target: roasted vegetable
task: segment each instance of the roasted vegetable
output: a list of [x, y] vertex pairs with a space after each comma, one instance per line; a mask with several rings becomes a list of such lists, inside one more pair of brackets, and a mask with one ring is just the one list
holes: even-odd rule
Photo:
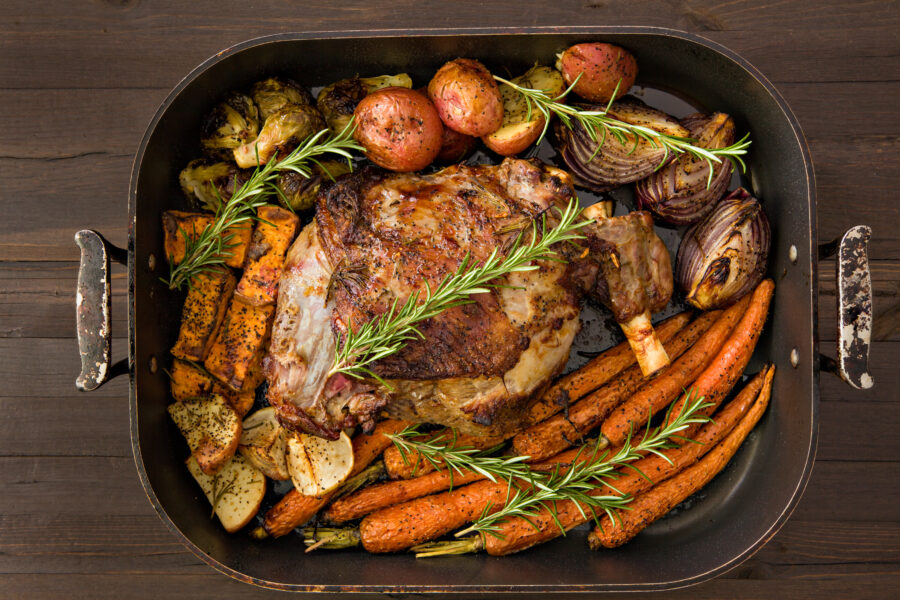
[[193, 456], [204, 473], [212, 474], [219, 470], [234, 454], [237, 449], [242, 430], [241, 421], [235, 412], [221, 396], [213, 394], [207, 398], [197, 398], [173, 403], [168, 406], [168, 412], [187, 442]]
[[274, 77], [255, 83], [251, 90], [251, 97], [258, 107], [260, 119], [264, 120], [290, 104], [314, 106], [314, 100], [311, 94], [304, 88], [292, 80], [285, 80]]
[[257, 107], [248, 95], [237, 93], [232, 93], [222, 102], [215, 107], [203, 120], [201, 124], [201, 145], [209, 155], [230, 160], [232, 151], [244, 144], [256, 138], [259, 131], [259, 119]]
[[231, 162], [213, 162], [203, 159], [197, 159], [189, 163], [181, 172], [179, 176], [179, 182], [186, 196], [197, 203], [200, 208], [212, 212], [217, 210], [221, 201], [227, 201], [236, 189], [245, 183], [249, 176], [247, 172], [239, 169]]
[[354, 451], [350, 438], [342, 431], [337, 440], [330, 440], [303, 433], [292, 433], [287, 439], [286, 465], [294, 486], [301, 494], [309, 496], [320, 496], [337, 488], [353, 471], [354, 461]]
[[279, 199], [285, 206], [293, 211], [307, 210], [313, 207], [317, 194], [323, 184], [351, 171], [347, 160], [320, 160], [318, 165], [313, 165], [311, 169], [312, 176], [308, 177], [291, 170], [285, 170], [280, 173], [276, 181], [276, 185], [280, 193], [278, 195]]
[[607, 103], [616, 92], [618, 98], [627, 93], [634, 84], [638, 71], [638, 67], [634, 56], [619, 46], [605, 43], [583, 43], [572, 46], [559, 55], [556, 67], [565, 79], [566, 86], [574, 85], [573, 91], [581, 97], [593, 103]]
[[711, 213], [702, 221], [693, 226], [684, 236], [679, 247], [676, 263], [676, 280], [681, 290], [685, 292], [687, 301], [694, 306], [703, 310], [729, 304], [753, 289], [760, 281], [766, 271], [771, 235], [769, 222], [760, 203], [743, 188], [739, 188], [716, 205]]
[[173, 399], [177, 401], [184, 401], [194, 398], [206, 397], [211, 392], [213, 385], [213, 378], [201, 368], [190, 362], [174, 359], [170, 373], [170, 388]]
[[[202, 233], [206, 226], [213, 222], [214, 215], [206, 213], [197, 213], [171, 210], [163, 212], [162, 219], [164, 238], [164, 249], [167, 259], [171, 265], [177, 265], [183, 260], [185, 255], [187, 238], [195, 239]], [[229, 237], [227, 255], [223, 257], [225, 266], [239, 268], [243, 266], [246, 251], [252, 232], [252, 223], [244, 222], [227, 229], [225, 235]]]
[[274, 305], [256, 306], [247, 304], [237, 298], [233, 298], [204, 365], [208, 371], [235, 391], [241, 391], [251, 366], [259, 351], [267, 342], [269, 336], [271, 321], [274, 314]]
[[365, 78], [354, 77], [340, 80], [323, 88], [319, 93], [316, 104], [324, 117], [329, 127], [334, 133], [338, 133], [346, 127], [360, 101], [371, 92], [388, 87], [397, 87], [412, 88], [412, 80], [407, 74], [403, 73], [393, 76], [389, 75]]
[[488, 69], [475, 59], [459, 58], [442, 65], [428, 85], [428, 95], [434, 104], [444, 125], [461, 133], [478, 137], [484, 136], [494, 132], [502, 125], [504, 111], [503, 100], [497, 84]]
[[234, 533], [248, 524], [257, 513], [264, 497], [266, 488], [265, 475], [237, 454], [215, 475], [209, 475], [203, 472], [194, 458], [189, 458], [186, 464], [190, 472], [200, 486], [212, 506], [214, 512], [227, 532]]
[[425, 96], [417, 91], [400, 87], [390, 87], [374, 91], [357, 104], [354, 116], [357, 126], [353, 136], [366, 150], [366, 156], [377, 165], [393, 171], [416, 171], [428, 166], [437, 156], [441, 149], [443, 130], [442, 122], [432, 102]]
[[[571, 171], [576, 184], [597, 192], [607, 191], [618, 186], [636, 181], [649, 175], [673, 158], [674, 154], [659, 143], [627, 133], [617, 135], [603, 128], [595, 132], [596, 142], [587, 130], [576, 120], [571, 130], [557, 120], [554, 126], [557, 150]], [[612, 104], [607, 114], [611, 117], [630, 124], [643, 126], [665, 134], [682, 138], [689, 137], [690, 132], [679, 124], [674, 118], [633, 98], [627, 98]], [[603, 111], [606, 105], [581, 106], [585, 110]]]
[[[503, 119], [500, 128], [481, 138], [485, 145], [499, 155], [510, 156], [522, 152], [539, 138], [545, 127], [546, 120], [541, 112], [535, 109], [527, 98], [509, 85], [501, 84], [500, 88], [504, 109]], [[552, 98], [559, 96], [566, 88], [561, 74], [556, 70], [549, 67], [537, 65], [531, 68], [524, 74], [511, 80], [513, 83], [522, 87], [543, 90]]]
[[298, 230], [299, 218], [288, 210], [276, 206], [266, 205], [259, 208], [257, 212], [258, 218], [247, 253], [243, 275], [235, 290], [235, 297], [254, 305], [272, 304], [275, 300], [285, 255]]
[[250, 168], [265, 164], [276, 154], [283, 156], [287, 154], [308, 137], [325, 128], [325, 122], [318, 110], [313, 106], [301, 104], [286, 104], [267, 118], [258, 136], [235, 148], [233, 152], [234, 160], [240, 168]]
[[443, 132], [441, 146], [436, 161], [444, 164], [460, 162], [464, 160], [474, 151], [478, 144], [478, 138], [460, 133], [448, 127], [443, 127]]
[[286, 454], [287, 436], [285, 431], [277, 421], [274, 407], [266, 407], [245, 418], [243, 422], [243, 429], [238, 450], [242, 456], [268, 477], [281, 481], [289, 479], [290, 475], [287, 469]]
[[189, 290], [183, 307], [179, 336], [171, 351], [176, 358], [201, 362], [205, 359], [235, 288], [236, 280], [230, 269], [219, 267], [199, 274], [191, 279]]
[[[684, 153], [663, 168], [635, 184], [635, 197], [638, 208], [648, 210], [661, 220], [676, 225], [694, 224], [708, 214], [716, 203], [724, 194], [731, 178], [733, 167], [729, 160], [724, 159], [714, 165], [711, 177], [709, 160]], [[711, 115], [693, 114], [679, 121], [697, 141], [695, 145], [709, 149], [723, 148], [733, 144], [735, 137], [734, 121], [726, 114], [716, 113]]]

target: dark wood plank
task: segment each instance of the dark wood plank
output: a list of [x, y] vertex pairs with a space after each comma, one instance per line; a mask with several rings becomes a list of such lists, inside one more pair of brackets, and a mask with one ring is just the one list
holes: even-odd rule
[[[310, 30], [401, 29], [405, 27], [490, 27], [562, 23], [645, 24], [698, 32], [740, 51], [777, 81], [820, 81], [824, 66], [831, 80], [846, 81], [896, 79], [896, 61], [892, 61], [890, 33], [898, 24], [896, 2], [866, 2], [859, 6], [867, 15], [855, 44], [846, 44], [847, 9], [844, 2], [830, 1], [815, 4], [785, 3], [774, 9], [746, 1], [724, 3], [716, 6], [663, 2], [559, 2], [547, 5], [492, 3], [477, 2], [429, 3], [424, 22], [415, 1], [391, 2], [375, 8], [368, 2], [308, 4], [301, 10], [291, 10], [275, 0], [255, 3], [252, 19], [244, 11], [232, 15], [214, 3], [138, 2], [59, 3], [36, 15], [30, 3], [19, 0], [7, 9], [0, 50], [9, 59], [0, 64], [0, 87], [172, 87], [180, 75], [217, 51], [237, 42], [271, 33]], [[20, 65], [53, 65], [52, 69], [24, 68]], [[161, 40], [177, 43], [178, 52]], [[71, 52], [72, 44], [79, 44], [80, 53]]]

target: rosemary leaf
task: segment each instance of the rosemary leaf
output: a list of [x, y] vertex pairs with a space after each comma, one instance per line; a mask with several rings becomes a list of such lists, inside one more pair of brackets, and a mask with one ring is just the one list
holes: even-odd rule
[[327, 377], [340, 373], [357, 379], [373, 377], [386, 386], [384, 381], [373, 374], [367, 367], [378, 360], [396, 353], [411, 339], [422, 336], [415, 325], [452, 307], [471, 302], [470, 296], [485, 292], [498, 285], [490, 282], [508, 274], [536, 269], [535, 261], [559, 259], [552, 246], [558, 243], [583, 238], [577, 231], [592, 221], [575, 221], [581, 212], [574, 196], [565, 210], [561, 212], [560, 220], [556, 227], [548, 229], [544, 220], [538, 233], [537, 223], [532, 225], [530, 241], [525, 242], [523, 234], [519, 235], [503, 259], [496, 248], [480, 266], [466, 256], [455, 273], [446, 277], [434, 289], [426, 285], [425, 293], [414, 292], [399, 309], [396, 300], [387, 312], [354, 330], [350, 328], [343, 336], [338, 335], [333, 365]]
[[307, 178], [311, 176], [310, 163], [317, 163], [314, 157], [324, 154], [336, 154], [352, 161], [351, 150], [364, 151], [352, 138], [355, 125], [352, 119], [338, 135], [332, 135], [329, 130], [322, 130], [311, 136], [289, 154], [279, 161], [274, 156], [266, 165], [257, 165], [250, 178], [225, 201], [220, 197], [214, 220], [205, 226], [199, 235], [193, 236], [182, 230], [181, 233], [185, 239], [185, 256], [178, 265], [174, 265], [170, 256], [170, 271], [168, 280], [162, 279], [171, 289], [179, 289], [190, 282], [193, 277], [223, 264], [235, 245], [232, 241], [234, 234], [226, 232], [232, 227], [255, 219], [256, 209], [268, 203], [269, 197], [273, 195], [274, 182], [280, 171], [293, 171]]
[[[635, 150], [639, 141], [643, 140], [658, 148], [665, 149], [665, 155], [657, 168], [661, 168], [667, 161], [671, 154], [680, 155], [685, 153], [694, 158], [706, 161], [709, 167], [709, 175], [707, 186], [711, 185], [714, 163], [721, 163], [723, 159], [729, 160], [735, 168], [746, 172], [746, 165], [742, 159], [751, 143], [748, 133], [737, 142], [724, 148], [710, 149], [695, 145], [696, 140], [666, 134], [644, 126], [632, 124], [610, 117], [608, 113], [612, 103], [612, 98], [604, 109], [587, 111], [559, 102], [563, 98], [568, 94], [577, 82], [577, 78], [570, 87], [557, 97], [551, 98], [546, 90], [523, 87], [494, 74], [494, 79], [516, 90], [544, 116], [544, 128], [536, 143], [539, 144], [547, 132], [551, 116], [556, 115], [568, 129], [573, 129], [573, 120], [578, 122], [586, 130], [592, 141], [599, 143], [597, 151], [606, 140], [607, 134], [611, 134], [622, 146], [632, 137]], [[616, 97], [618, 90], [618, 84], [612, 97]]]

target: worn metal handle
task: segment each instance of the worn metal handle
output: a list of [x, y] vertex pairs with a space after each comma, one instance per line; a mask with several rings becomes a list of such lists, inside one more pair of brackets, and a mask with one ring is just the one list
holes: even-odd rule
[[819, 250], [820, 258], [826, 258], [837, 252], [837, 361], [824, 356], [819, 357], [821, 370], [832, 372], [856, 389], [870, 389], [874, 384], [874, 380], [868, 370], [868, 360], [871, 337], [873, 312], [871, 280], [867, 252], [872, 228], [861, 224], [848, 230], [841, 239], [821, 246]]
[[76, 296], [76, 320], [78, 341], [82, 367], [75, 386], [81, 391], [93, 391], [110, 379], [127, 372], [127, 361], [123, 360], [111, 366], [110, 271], [110, 258], [122, 264], [127, 264], [127, 252], [111, 244], [97, 232], [90, 230], [81, 230], [75, 234], [75, 241], [81, 249], [81, 255]]

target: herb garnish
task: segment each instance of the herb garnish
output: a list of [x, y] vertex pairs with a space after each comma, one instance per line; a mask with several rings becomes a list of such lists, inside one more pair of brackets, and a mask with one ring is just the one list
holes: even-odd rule
[[630, 143], [628, 137], [633, 137], [635, 148], [640, 140], [644, 140], [656, 147], [664, 150], [665, 154], [657, 168], [662, 167], [667, 161], [671, 153], [676, 154], [686, 153], [695, 158], [705, 160], [709, 166], [709, 176], [707, 186], [711, 184], [714, 163], [721, 163], [724, 158], [730, 161], [734, 167], [746, 172], [746, 166], [741, 156], [745, 154], [751, 143], [748, 133], [737, 142], [727, 147], [714, 149], [709, 149], [694, 145], [695, 139], [666, 134], [644, 126], [632, 124], [607, 116], [614, 98], [616, 98], [621, 80], [617, 84], [613, 96], [603, 110], [583, 110], [560, 102], [573, 88], [582, 75], [580, 74], [571, 85], [558, 96], [551, 98], [546, 90], [523, 87], [494, 74], [494, 79], [509, 86], [524, 96], [528, 109], [526, 120], [530, 120], [533, 109], [539, 112], [544, 116], [544, 128], [536, 143], [539, 144], [547, 132], [552, 115], [556, 115], [569, 130], [573, 129], [573, 120], [578, 122], [586, 131], [592, 141], [598, 143], [598, 151], [605, 141], [607, 135], [611, 133], [622, 146]]
[[575, 222], [581, 211], [574, 196], [565, 210], [561, 212], [559, 223], [549, 230], [543, 218], [539, 234], [536, 222], [532, 224], [531, 239], [526, 243], [519, 234], [504, 259], [496, 248], [480, 266], [467, 254], [454, 274], [446, 276], [434, 290], [427, 283], [424, 298], [420, 304], [420, 292], [414, 292], [400, 308], [396, 299], [387, 312], [361, 326], [355, 332], [350, 326], [345, 334], [337, 336], [334, 361], [326, 379], [339, 373], [358, 379], [368, 376], [387, 386], [385, 382], [368, 367], [373, 363], [397, 352], [410, 340], [424, 337], [415, 325], [451, 308], [472, 302], [469, 296], [487, 292], [499, 284], [490, 283], [499, 277], [515, 272], [531, 271], [540, 268], [533, 262], [541, 260], [560, 260], [556, 251], [550, 248], [560, 242], [584, 238], [577, 231], [592, 222], [586, 220]]
[[162, 279], [172, 289], [179, 289], [197, 275], [223, 265], [230, 254], [229, 250], [237, 245], [233, 240], [235, 234], [227, 230], [256, 218], [256, 209], [268, 203], [268, 198], [273, 194], [281, 194], [274, 181], [280, 171], [292, 171], [307, 178], [311, 177], [311, 163], [328, 172], [315, 157], [325, 154], [337, 154], [351, 161], [351, 150], [364, 151], [352, 138], [355, 125], [352, 119], [339, 134], [334, 135], [327, 129], [317, 132], [281, 160], [274, 157], [264, 165], [257, 165], [249, 179], [225, 201], [220, 197], [214, 219], [195, 237], [181, 229], [185, 242], [185, 256], [177, 266], [170, 261], [170, 272], [168, 280]]

